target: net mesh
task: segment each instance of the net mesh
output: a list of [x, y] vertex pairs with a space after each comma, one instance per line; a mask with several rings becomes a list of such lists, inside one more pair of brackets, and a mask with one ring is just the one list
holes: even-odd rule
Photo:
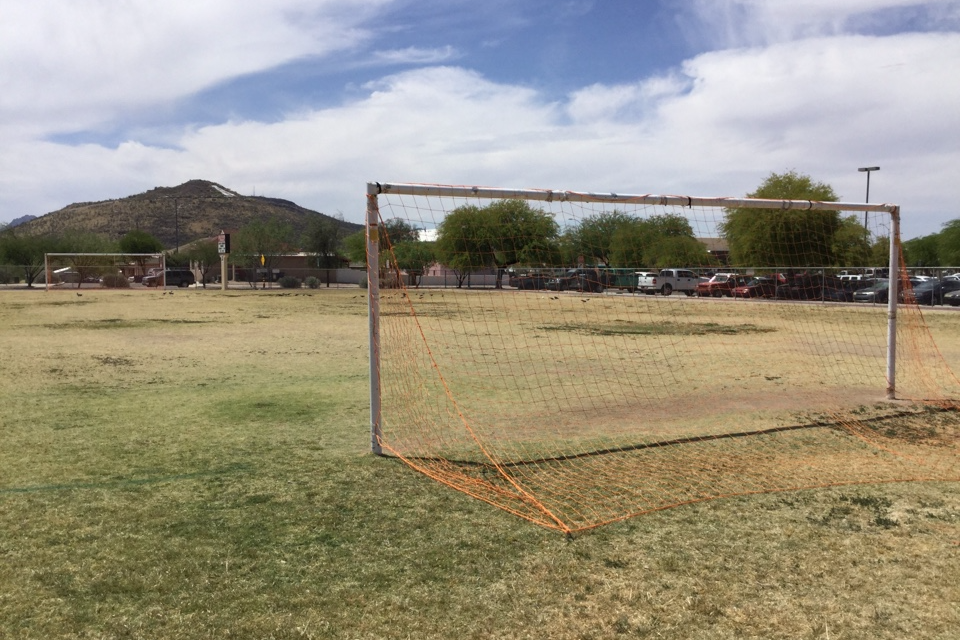
[[[867, 266], [872, 246], [889, 246], [890, 214], [871, 213], [865, 226], [839, 211], [789, 212], [754, 210], [740, 217], [775, 229], [766, 235], [735, 229], [739, 210], [708, 207], [560, 201], [553, 202], [390, 194], [371, 197], [379, 211], [379, 260], [369, 271], [378, 284], [379, 332], [380, 446], [427, 476], [538, 524], [570, 533], [668, 507], [720, 497], [845, 484], [959, 479], [957, 393], [960, 385], [941, 353], [922, 308], [912, 303], [912, 283], [903, 270], [899, 282], [907, 300], [898, 306], [896, 401], [887, 401], [887, 308], [880, 288], [871, 302], [853, 302], [854, 293], [883, 272]], [[708, 284], [709, 274], [739, 273], [726, 286], [722, 276]], [[763, 265], [742, 262], [762, 256]]]

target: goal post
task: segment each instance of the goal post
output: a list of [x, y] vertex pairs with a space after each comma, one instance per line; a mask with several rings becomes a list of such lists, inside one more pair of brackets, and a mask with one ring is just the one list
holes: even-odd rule
[[[898, 205], [386, 183], [368, 183], [366, 212], [372, 451], [398, 458], [431, 478], [542, 525], [570, 533], [665, 507], [725, 496], [851, 483], [960, 478], [955, 449], [938, 449], [922, 435], [930, 411], [946, 411], [938, 438], [955, 438], [958, 383], [917, 307], [902, 301], [901, 291], [910, 287], [901, 264]], [[643, 290], [640, 275], [683, 279], [668, 286]], [[870, 229], [855, 221], [869, 211]], [[855, 302], [870, 288], [870, 303]]]

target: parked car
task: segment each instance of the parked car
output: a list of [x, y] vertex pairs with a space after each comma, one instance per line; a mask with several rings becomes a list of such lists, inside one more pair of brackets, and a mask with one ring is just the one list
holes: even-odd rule
[[602, 292], [605, 286], [603, 273], [598, 269], [584, 267], [568, 270], [565, 274], [548, 279], [546, 285], [546, 289], [554, 291], [563, 291], [568, 290], [586, 292]]
[[820, 299], [829, 302], [854, 302], [854, 293], [858, 290], [869, 286], [874, 282], [871, 280], [857, 280], [847, 279], [847, 280], [828, 277], [824, 280], [821, 292]]
[[886, 303], [889, 298], [889, 280], [878, 281], [872, 286], [857, 290], [853, 293], [853, 301], [865, 303]]
[[756, 297], [767, 298], [771, 298], [775, 297], [778, 283], [782, 281], [782, 276], [768, 276], [756, 277], [750, 280], [745, 284], [734, 288], [732, 293], [734, 298], [752, 298]]
[[732, 296], [735, 288], [747, 285], [751, 279], [741, 275], [732, 273], [718, 273], [705, 282], [699, 282], [696, 287], [696, 295], [700, 297], [713, 297]]
[[839, 276], [803, 273], [787, 278], [785, 282], [777, 287], [776, 299], [788, 300], [852, 301], [854, 290], [866, 288], [872, 280], [868, 282], [861, 280], [843, 279]]
[[910, 303], [921, 305], [927, 305], [944, 304], [944, 297], [947, 293], [960, 290], [960, 280], [946, 279], [942, 281], [934, 280], [926, 280], [915, 285], [912, 289], [904, 293], [904, 301]]
[[165, 286], [187, 287], [196, 283], [196, 278], [192, 271], [185, 269], [167, 269], [162, 273], [157, 272], [144, 276], [142, 283], [145, 286], [151, 287], [160, 286], [162, 280]]
[[944, 295], [943, 300], [944, 304], [952, 306], [960, 306], [960, 291], [953, 291]]
[[543, 290], [547, 288], [547, 283], [550, 278], [549, 274], [540, 273], [540, 272], [531, 271], [517, 274], [511, 274], [509, 284], [519, 289], [534, 290]]

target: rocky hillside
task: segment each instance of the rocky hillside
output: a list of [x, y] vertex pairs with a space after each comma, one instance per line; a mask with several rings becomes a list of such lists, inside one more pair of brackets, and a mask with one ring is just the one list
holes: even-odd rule
[[[18, 230], [34, 234], [60, 234], [70, 231], [90, 232], [116, 240], [135, 228], [146, 231], [159, 239], [169, 248], [216, 235], [223, 229], [238, 229], [254, 219], [275, 218], [292, 226], [298, 234], [302, 232], [311, 216], [324, 215], [281, 199], [241, 195], [221, 185], [203, 180], [192, 180], [176, 187], [158, 187], [144, 193], [113, 200], [72, 204], [58, 211], [52, 212], [21, 224]], [[362, 225], [345, 222], [340, 222], [346, 234], [362, 230]]]

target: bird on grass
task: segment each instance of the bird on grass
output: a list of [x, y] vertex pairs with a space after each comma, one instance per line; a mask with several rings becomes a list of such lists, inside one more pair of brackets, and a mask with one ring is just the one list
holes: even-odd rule
[[82, 294], [78, 292], [75, 294], [79, 297], [82, 297]]

